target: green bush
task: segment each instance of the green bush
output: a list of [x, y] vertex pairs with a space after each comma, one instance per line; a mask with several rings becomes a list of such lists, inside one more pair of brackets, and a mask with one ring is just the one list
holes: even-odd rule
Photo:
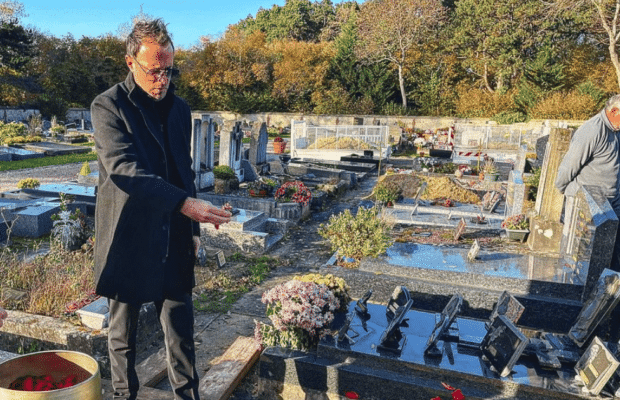
[[24, 143], [41, 142], [41, 139], [42, 140], [40, 136], [17, 136], [15, 137], [10, 137], [3, 139], [3, 143], [7, 145], [11, 145]]
[[230, 167], [225, 165], [219, 165], [214, 167], [213, 172], [216, 179], [228, 180], [235, 179], [236, 177], [234, 170]]
[[524, 113], [517, 111], [503, 111], [490, 118], [499, 124], [511, 124], [523, 122], [526, 122], [528, 118]]
[[319, 228], [318, 233], [329, 241], [333, 251], [337, 251], [339, 256], [360, 260], [364, 257], [377, 257], [385, 252], [392, 243], [392, 239], [389, 235], [392, 226], [383, 218], [379, 216], [376, 208], [366, 209], [360, 207], [356, 215], [352, 215], [350, 210], [346, 210], [342, 213], [331, 216], [328, 225], [322, 224]]
[[383, 180], [377, 184], [374, 190], [375, 199], [380, 202], [385, 203], [391, 202], [392, 203], [396, 202], [399, 198], [402, 191], [400, 187], [396, 182]]
[[18, 188], [21, 189], [27, 188], [31, 189], [35, 189], [40, 186], [40, 181], [34, 178], [26, 178], [20, 180], [17, 185]]

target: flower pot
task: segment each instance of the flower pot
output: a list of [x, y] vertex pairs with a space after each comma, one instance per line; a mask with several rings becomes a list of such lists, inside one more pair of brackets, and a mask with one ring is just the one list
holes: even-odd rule
[[518, 240], [522, 242], [524, 242], [524, 241], [527, 236], [529, 232], [529, 229], [520, 230], [512, 229], [505, 229], [506, 233], [506, 237], [510, 240]]
[[250, 189], [249, 192], [250, 196], [255, 197], [265, 197], [267, 196], [267, 192], [266, 190], [262, 190]]
[[[100, 371], [97, 361], [85, 354], [72, 351], [56, 350], [52, 351], [37, 352], [14, 358], [0, 364], [0, 398], [6, 400], [28, 399], [35, 400], [102, 400]], [[77, 384], [69, 387], [48, 391], [25, 391], [8, 389], [9, 385], [16, 379], [28, 376], [40, 376], [49, 375], [54, 382], [59, 382], [71, 375], [75, 375]]]
[[484, 180], [487, 181], [497, 181], [499, 176], [499, 173], [485, 173], [484, 176]]
[[283, 153], [286, 147], [286, 142], [273, 142], [273, 146], [274, 152], [275, 154], [279, 154]]

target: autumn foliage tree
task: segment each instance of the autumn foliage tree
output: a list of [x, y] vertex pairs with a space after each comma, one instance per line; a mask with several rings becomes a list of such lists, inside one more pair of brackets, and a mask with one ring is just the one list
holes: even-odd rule
[[423, 44], [431, 38], [446, 21], [446, 10], [440, 0], [370, 0], [362, 5], [358, 21], [360, 44], [357, 50], [359, 56], [371, 62], [380, 62], [387, 61], [394, 66], [398, 73], [398, 81], [403, 107], [407, 108], [407, 98], [405, 84], [405, 71], [408, 66], [406, 61], [408, 52]]

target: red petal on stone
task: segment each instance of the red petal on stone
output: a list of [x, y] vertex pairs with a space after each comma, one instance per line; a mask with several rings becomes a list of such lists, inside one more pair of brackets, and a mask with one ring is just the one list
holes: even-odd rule
[[360, 399], [360, 397], [358, 393], [351, 391], [347, 391], [349, 392], [345, 392], [345, 397], [348, 399]]
[[456, 389], [452, 394], [452, 399], [455, 400], [464, 400], [465, 398], [465, 397], [462, 393], [460, 389]]
[[433, 400], [441, 400], [441, 399], [438, 395], [437, 397], [430, 399]]

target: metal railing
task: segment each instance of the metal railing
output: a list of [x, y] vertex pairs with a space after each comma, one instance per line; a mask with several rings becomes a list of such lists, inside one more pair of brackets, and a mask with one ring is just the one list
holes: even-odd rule
[[302, 121], [292, 121], [291, 126], [291, 151], [302, 150], [324, 151], [347, 150], [354, 150], [358, 151], [369, 150], [385, 151], [388, 146], [389, 132], [387, 126], [365, 125], [334, 125], [314, 126]]

